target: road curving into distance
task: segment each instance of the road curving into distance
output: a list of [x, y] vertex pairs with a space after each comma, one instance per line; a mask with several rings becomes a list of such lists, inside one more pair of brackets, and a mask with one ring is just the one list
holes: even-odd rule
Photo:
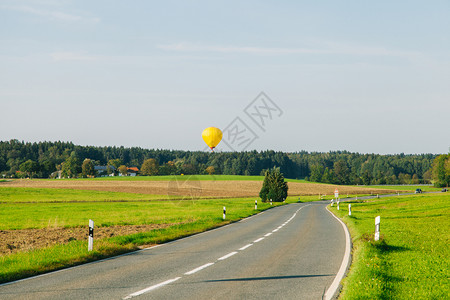
[[349, 237], [344, 225], [325, 208], [329, 201], [290, 204], [271, 209], [254, 216], [226, 226], [162, 245], [124, 255], [7, 284], [0, 285], [0, 299], [6, 299], [330, 299], [335, 295], [340, 281], [348, 266], [350, 253]]

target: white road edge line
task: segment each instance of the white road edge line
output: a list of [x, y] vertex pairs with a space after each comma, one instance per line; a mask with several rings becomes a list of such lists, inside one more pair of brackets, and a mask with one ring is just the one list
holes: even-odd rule
[[276, 228], [278, 229], [275, 229], [271, 232], [276, 232], [280, 229]]
[[253, 241], [253, 243], [257, 243], [263, 240], [265, 238], [263, 237], [259, 238], [257, 240]]
[[144, 289], [131, 294], [123, 298], [123, 300], [130, 299], [137, 296], [141, 295], [150, 291], [158, 288], [163, 286], [174, 282], [180, 279], [182, 277], [177, 277], [160, 283], [146, 288]]
[[218, 260], [224, 260], [238, 253], [239, 252], [234, 251], [226, 255], [219, 258]]
[[264, 237], [268, 237], [268, 236], [272, 235], [272, 232], [265, 234]]
[[329, 300], [333, 298], [339, 287], [339, 285], [345, 274], [348, 266], [349, 266], [351, 246], [350, 241], [350, 234], [345, 224], [337, 217], [330, 211], [326, 208], [329, 213], [335, 218], [337, 219], [343, 228], [345, 233], [346, 242], [345, 243], [345, 250], [343, 259], [341, 265], [337, 274], [335, 278], [325, 294], [325, 300]]
[[239, 249], [241, 251], [246, 249], [253, 245], [252, 243], [250, 244], [248, 244], [244, 246]]
[[214, 264], [215, 263], [208, 263], [204, 265], [203, 265], [192, 270], [185, 273], [183, 274], [185, 275], [189, 275], [193, 274], [210, 266]]

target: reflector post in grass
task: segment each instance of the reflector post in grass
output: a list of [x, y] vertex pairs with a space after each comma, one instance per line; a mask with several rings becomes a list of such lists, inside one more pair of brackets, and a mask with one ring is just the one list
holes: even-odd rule
[[380, 236], [380, 216], [377, 216], [375, 219], [375, 233], [374, 240], [377, 241], [379, 240]]
[[223, 210], [223, 220], [227, 219], [226, 218], [226, 208], [224, 205]]
[[257, 200], [255, 200], [255, 210], [257, 210]]
[[348, 205], [348, 211], [350, 217], [351, 215], [351, 204]]
[[94, 222], [93, 220], [89, 220], [89, 229], [88, 246], [88, 251], [92, 251], [93, 249], [93, 245], [94, 229]]

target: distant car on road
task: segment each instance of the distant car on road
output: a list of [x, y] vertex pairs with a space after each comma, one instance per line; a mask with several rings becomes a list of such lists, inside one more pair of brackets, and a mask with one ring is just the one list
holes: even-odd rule
[[422, 193], [422, 190], [419, 188], [415, 190], [415, 194]]
[[449, 190], [446, 188], [444, 188], [440, 191], [443, 192], [447, 192]]

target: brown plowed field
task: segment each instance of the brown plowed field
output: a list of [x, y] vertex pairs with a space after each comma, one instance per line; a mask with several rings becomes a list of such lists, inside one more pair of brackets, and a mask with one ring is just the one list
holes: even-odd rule
[[[4, 255], [18, 252], [31, 250], [66, 243], [72, 240], [83, 240], [87, 241], [88, 235], [88, 231], [86, 227], [78, 227], [74, 228], [52, 228], [36, 229], [14, 230], [0, 230], [0, 255]], [[169, 227], [169, 226], [175, 224], [146, 224], [144, 225], [131, 225], [121, 226], [115, 225], [107, 227], [99, 227], [95, 228], [95, 238], [99, 239], [131, 234]]]
[[[174, 195], [218, 198], [219, 197], [257, 197], [262, 186], [262, 181], [118, 181], [76, 180], [15, 180], [10, 182], [2, 183], [1, 186], [40, 188], [51, 188], [72, 189], [106, 191], [162, 195]], [[364, 187], [342, 186], [323, 184], [289, 182], [289, 196], [306, 195], [317, 195], [319, 194], [334, 195], [335, 188], [338, 188], [341, 195], [348, 194], [374, 194], [393, 193], [392, 190], [375, 189]]]

